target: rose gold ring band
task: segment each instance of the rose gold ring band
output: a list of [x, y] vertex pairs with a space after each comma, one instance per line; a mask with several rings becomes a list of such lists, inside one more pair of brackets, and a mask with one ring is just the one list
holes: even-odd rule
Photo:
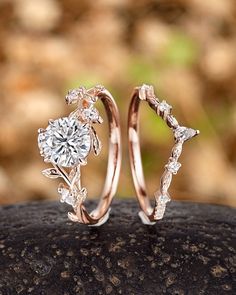
[[[84, 86], [70, 90], [65, 98], [67, 105], [75, 104], [77, 108], [66, 117], [62, 117], [55, 120], [50, 119], [49, 124], [46, 129], [39, 128], [38, 142], [40, 153], [46, 163], [51, 163], [54, 167], [43, 170], [43, 175], [51, 179], [59, 178], [63, 179], [65, 183], [60, 183], [58, 189], [61, 202], [69, 204], [73, 207], [73, 212], [68, 212], [68, 217], [71, 221], [89, 225], [99, 226], [107, 221], [109, 217], [110, 206], [117, 189], [121, 165], [121, 137], [119, 113], [115, 101], [110, 93], [102, 86], [98, 85], [88, 90]], [[81, 185], [81, 166], [86, 165], [89, 154], [93, 151], [95, 155], [99, 155], [102, 146], [93, 124], [101, 124], [104, 120], [100, 117], [98, 109], [94, 106], [99, 99], [102, 102], [106, 112], [108, 120], [109, 132], [109, 142], [107, 172], [103, 190], [97, 208], [90, 213], [86, 209], [84, 203], [87, 196], [87, 189]]]
[[[130, 103], [128, 117], [128, 132], [129, 146], [130, 162], [133, 180], [136, 193], [142, 211], [139, 212], [139, 216], [144, 224], [155, 224], [156, 221], [162, 219], [165, 213], [166, 205], [170, 200], [170, 196], [168, 192], [172, 179], [172, 175], [177, 173], [181, 165], [178, 160], [182, 152], [184, 142], [199, 134], [199, 131], [179, 125], [178, 121], [176, 119], [172, 114], [172, 107], [165, 101], [160, 102], [158, 98], [155, 96], [153, 87], [144, 84], [140, 87], [135, 88]], [[147, 194], [143, 171], [140, 148], [139, 133], [139, 108], [141, 100], [146, 101], [149, 105], [156, 113], [159, 116], [165, 121], [168, 127], [172, 130], [175, 140], [175, 144], [172, 151], [160, 180], [160, 189], [154, 194], [155, 198], [155, 206], [152, 208]]]
[[107, 173], [106, 177], [105, 182], [99, 203], [96, 209], [89, 214], [81, 201], [76, 208], [76, 215], [80, 223], [91, 225], [99, 226], [107, 221], [109, 217], [110, 206], [117, 189], [120, 171], [121, 165], [121, 140], [120, 121], [118, 109], [113, 97], [108, 90], [102, 90], [98, 95], [98, 97], [102, 102], [105, 108], [108, 120], [109, 128], [109, 149], [107, 169]]
[[147, 195], [146, 186], [144, 178], [140, 147], [139, 132], [139, 110], [140, 102], [139, 93], [139, 89], [135, 87], [131, 100], [129, 108], [128, 119], [128, 130], [129, 148], [130, 162], [133, 180], [136, 193], [140, 206], [142, 210], [145, 214], [149, 218], [150, 222], [154, 221], [154, 210], [151, 205], [149, 199]]

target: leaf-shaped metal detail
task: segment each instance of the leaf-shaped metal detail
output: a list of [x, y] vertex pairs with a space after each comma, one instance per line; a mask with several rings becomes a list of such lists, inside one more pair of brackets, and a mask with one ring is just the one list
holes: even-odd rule
[[57, 169], [53, 168], [49, 168], [44, 170], [43, 169], [42, 174], [47, 177], [53, 179], [55, 179], [62, 176], [58, 173]]
[[92, 128], [92, 135], [93, 145], [94, 153], [96, 156], [99, 155], [100, 151], [101, 153], [101, 149], [102, 147], [101, 142], [98, 137], [94, 128]]
[[165, 171], [162, 176], [160, 182], [160, 187], [161, 193], [164, 193], [165, 194], [168, 190], [170, 186], [172, 178], [172, 173], [168, 171]]
[[77, 200], [81, 201], [79, 202], [84, 202], [87, 196], [87, 189], [86, 188], [82, 188], [78, 193], [77, 198]]
[[178, 160], [178, 159], [180, 156], [182, 152], [183, 146], [181, 142], [180, 143], [176, 143], [173, 148], [172, 151], [171, 155], [174, 159]]
[[79, 161], [80, 165], [84, 166], [85, 165], [87, 164], [87, 158], [80, 158]]
[[71, 221], [76, 222], [80, 222], [80, 221], [76, 214], [72, 213], [73, 212], [68, 212], [68, 217]]

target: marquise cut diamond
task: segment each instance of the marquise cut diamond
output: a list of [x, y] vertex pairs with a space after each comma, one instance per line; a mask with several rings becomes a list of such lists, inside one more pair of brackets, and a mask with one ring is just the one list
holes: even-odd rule
[[178, 142], [182, 142], [186, 141], [199, 134], [199, 131], [198, 130], [194, 130], [194, 129], [181, 126], [177, 128], [174, 132], [175, 138]]
[[65, 117], [51, 122], [44, 132], [39, 133], [38, 142], [41, 154], [46, 159], [54, 164], [64, 167], [71, 167], [78, 164], [80, 160], [86, 158], [90, 150], [91, 146], [90, 128], [89, 124], [84, 124], [80, 122], [74, 118], [69, 117]]

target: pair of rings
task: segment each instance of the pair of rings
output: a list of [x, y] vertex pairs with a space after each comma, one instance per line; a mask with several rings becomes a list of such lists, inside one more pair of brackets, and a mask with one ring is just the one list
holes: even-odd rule
[[[67, 105], [76, 104], [76, 109], [68, 117], [64, 117], [54, 120], [49, 120], [49, 126], [45, 129], [39, 129], [38, 142], [40, 153], [46, 163], [51, 163], [52, 167], [44, 170], [43, 174], [47, 177], [54, 179], [60, 178], [65, 181], [59, 185], [58, 190], [61, 202], [65, 202], [73, 207], [73, 212], [68, 212], [68, 218], [72, 221], [93, 226], [99, 226], [105, 223], [109, 219], [110, 206], [117, 189], [121, 165], [121, 134], [119, 113], [115, 101], [110, 92], [100, 85], [89, 89], [82, 87], [75, 89], [69, 91], [65, 98]], [[130, 161], [134, 185], [136, 193], [141, 209], [139, 216], [144, 224], [153, 224], [158, 220], [162, 219], [165, 213], [166, 205], [170, 200], [170, 196], [168, 192], [172, 179], [173, 174], [176, 174], [181, 166], [178, 160], [182, 152], [183, 144], [185, 141], [199, 134], [200, 131], [181, 126], [172, 114], [172, 107], [165, 101], [160, 102], [158, 98], [155, 96], [153, 87], [144, 84], [140, 87], [136, 87], [133, 92], [129, 108], [128, 123], [128, 132]], [[155, 194], [155, 204], [154, 209], [151, 205], [146, 190], [141, 158], [139, 138], [139, 106], [141, 101], [146, 101], [150, 106], [167, 124], [173, 132], [175, 141], [171, 154], [160, 181], [160, 188]], [[87, 165], [87, 159], [90, 152], [93, 151], [95, 155], [99, 155], [102, 146], [94, 127], [96, 123], [101, 124], [103, 121], [95, 105], [98, 100], [101, 100], [105, 108], [108, 119], [109, 131], [109, 149], [107, 171], [104, 187], [97, 207], [90, 214], [86, 209], [84, 203], [87, 196], [87, 189], [81, 185], [81, 166]]]

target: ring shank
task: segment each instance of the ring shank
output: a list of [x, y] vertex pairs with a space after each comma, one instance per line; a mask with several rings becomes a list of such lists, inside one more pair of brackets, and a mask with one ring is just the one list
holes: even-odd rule
[[109, 128], [109, 152], [108, 157], [107, 172], [105, 181], [103, 189], [99, 203], [96, 209], [89, 214], [86, 209], [84, 205], [81, 203], [79, 208], [77, 208], [77, 216], [82, 223], [90, 225], [95, 225], [99, 226], [107, 221], [109, 214], [109, 210], [112, 200], [117, 189], [120, 171], [121, 165], [121, 142], [120, 121], [119, 116], [118, 109], [114, 100], [110, 92], [106, 90], [102, 90], [98, 95], [98, 98], [102, 101], [107, 115]]
[[148, 218], [150, 222], [154, 222], [154, 209], [151, 205], [147, 194], [143, 170], [141, 155], [140, 147], [139, 134], [139, 111], [140, 101], [138, 89], [135, 89], [131, 99], [129, 110], [128, 121], [128, 130], [129, 146], [130, 162], [133, 180], [134, 180], [134, 185], [137, 197], [141, 208], [144, 213]]

